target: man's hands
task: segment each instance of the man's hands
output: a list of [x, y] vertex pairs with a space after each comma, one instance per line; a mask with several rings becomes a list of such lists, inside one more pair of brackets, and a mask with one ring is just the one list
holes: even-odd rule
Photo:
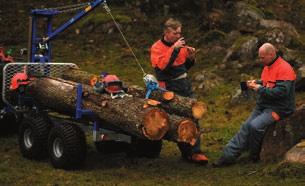
[[184, 37], [182, 37], [176, 41], [173, 46], [176, 48], [181, 48], [185, 47], [187, 49], [188, 53], [188, 57], [190, 60], [194, 60], [195, 58], [196, 51], [195, 48], [188, 46], [186, 46], [186, 41], [185, 43]]
[[257, 84], [255, 80], [251, 80], [247, 81], [247, 84], [248, 88], [255, 90], [253, 91], [258, 91], [258, 89], [262, 86], [259, 84]]
[[176, 41], [173, 46], [176, 48], [180, 48], [184, 47], [186, 43], [185, 42], [184, 37], [182, 37]]
[[188, 52], [188, 57], [190, 60], [194, 60], [195, 59], [196, 49], [192, 47], [188, 46], [186, 46], [186, 48]]

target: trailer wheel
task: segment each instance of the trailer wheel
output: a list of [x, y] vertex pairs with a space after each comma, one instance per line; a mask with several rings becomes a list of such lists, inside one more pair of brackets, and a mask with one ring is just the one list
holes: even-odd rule
[[86, 157], [86, 151], [87, 153], [86, 144], [86, 140], [84, 132], [77, 126], [72, 124], [62, 124], [54, 127], [51, 131], [49, 137], [48, 144], [49, 154], [50, 160], [53, 166], [53, 167], [61, 169], [74, 169], [80, 167], [84, 161]]
[[133, 139], [131, 144], [131, 148], [130, 151], [126, 154], [133, 156], [139, 157], [154, 158], [158, 158], [160, 154], [162, 147], [162, 140], [155, 141], [139, 139]]
[[9, 135], [13, 134], [18, 133], [18, 129], [20, 124], [20, 120], [19, 122], [16, 117], [13, 113], [5, 113], [4, 115], [0, 116], [0, 135]]
[[20, 125], [19, 132], [19, 136], [18, 138], [20, 151], [23, 156], [23, 157], [31, 159], [42, 159], [46, 157], [47, 153], [47, 141], [49, 132], [51, 127], [51, 123], [47, 122], [45, 118], [46, 117], [40, 116], [37, 114], [33, 114], [29, 115], [25, 115]]
[[96, 150], [102, 154], [106, 154], [117, 153], [125, 152], [128, 145], [128, 144], [124, 142], [110, 141], [98, 141], [100, 142], [95, 142], [95, 144]]

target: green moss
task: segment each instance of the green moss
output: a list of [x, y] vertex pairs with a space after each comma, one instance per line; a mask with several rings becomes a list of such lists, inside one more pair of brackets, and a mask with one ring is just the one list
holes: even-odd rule
[[252, 11], [257, 13], [262, 17], [264, 18], [265, 16], [263, 11], [255, 6], [256, 5], [248, 5], [249, 10], [253, 10]]
[[233, 50], [239, 50], [243, 44], [254, 38], [253, 36], [242, 36], [240, 37], [236, 40], [235, 41], [232, 47], [233, 47]]

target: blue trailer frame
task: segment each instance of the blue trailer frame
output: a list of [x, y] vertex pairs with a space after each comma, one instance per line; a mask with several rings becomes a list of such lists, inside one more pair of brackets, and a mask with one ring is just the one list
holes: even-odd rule
[[[106, 10], [110, 10], [107, 5], [106, 0], [96, 0], [87, 3], [86, 7], [60, 26], [54, 30], [52, 30], [52, 20], [54, 16], [62, 13], [63, 12], [56, 9], [35, 9], [31, 10], [30, 17], [30, 34], [29, 45], [28, 62], [39, 62], [43, 63], [52, 61], [51, 59], [52, 49], [51, 40], [55, 38], [59, 34], [69, 27], [71, 26], [97, 7], [102, 4]], [[37, 19], [46, 17], [47, 21], [47, 25], [46, 36], [42, 37], [38, 37], [37, 32]], [[40, 51], [38, 51], [42, 49], [45, 51], [42, 54]]]

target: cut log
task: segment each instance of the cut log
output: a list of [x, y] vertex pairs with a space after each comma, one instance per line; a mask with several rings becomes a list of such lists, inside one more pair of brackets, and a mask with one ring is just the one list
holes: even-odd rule
[[[151, 94], [150, 98], [162, 102], [159, 106], [168, 112], [168, 113], [186, 117], [189, 118], [201, 119], [207, 111], [207, 107], [205, 103], [197, 100], [193, 98], [184, 97], [177, 95], [173, 95], [170, 91], [164, 95], [161, 91], [155, 91]], [[63, 79], [72, 81], [84, 84], [90, 84], [92, 78], [94, 79], [96, 76], [93, 74], [86, 72], [80, 70], [75, 68], [72, 68], [64, 72], [62, 77]], [[136, 97], [144, 98], [146, 93], [145, 89], [137, 86], [128, 86], [128, 93]]]
[[181, 120], [181, 117], [174, 115], [170, 115], [170, 128], [164, 138], [165, 139], [171, 140], [172, 139], [176, 139], [175, 142], [181, 142], [188, 143], [192, 145], [194, 145], [198, 137], [199, 133], [195, 123], [191, 120], [186, 118]]
[[[95, 113], [100, 120], [103, 127], [128, 134], [152, 140], [159, 140], [163, 138], [166, 133], [166, 140], [177, 142], [182, 141], [188, 143], [193, 143], [199, 132], [193, 129], [197, 126], [191, 121], [189, 121], [179, 116], [169, 115], [162, 109], [150, 106], [144, 110], [143, 107], [144, 99], [133, 97], [125, 97], [122, 99], [111, 99], [110, 95], [94, 93], [92, 88], [87, 85], [83, 85], [83, 96], [82, 109], [88, 109]], [[46, 108], [51, 109], [57, 112], [74, 116], [75, 112], [76, 98], [76, 89], [77, 83], [57, 78], [40, 78], [33, 81], [28, 85], [27, 90], [28, 94], [35, 98], [38, 103]], [[190, 128], [190, 131], [185, 131]]]
[[305, 141], [301, 142], [296, 145], [288, 151], [285, 155], [285, 162], [294, 163], [300, 163], [305, 165]]
[[295, 113], [289, 117], [269, 127], [266, 132], [262, 145], [262, 149], [260, 155], [261, 160], [265, 162], [272, 161], [276, 161], [282, 159], [287, 151], [297, 144], [300, 140], [305, 138], [305, 122], [304, 118], [305, 114], [305, 107], [303, 106], [297, 109]]

